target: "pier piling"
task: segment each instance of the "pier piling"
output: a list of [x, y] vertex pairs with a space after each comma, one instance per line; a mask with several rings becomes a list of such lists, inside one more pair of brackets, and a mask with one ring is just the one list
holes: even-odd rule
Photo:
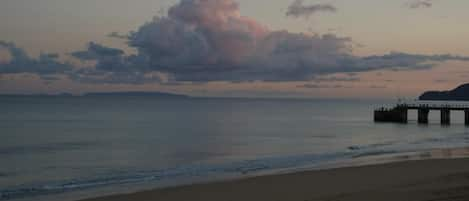
[[469, 126], [469, 109], [467, 109], [464, 111], [465, 115], [465, 125], [468, 126]]
[[442, 109], [441, 110], [441, 124], [444, 125], [449, 125], [451, 124], [450, 119], [451, 119], [450, 116], [451, 112], [449, 108], [444, 108]]
[[426, 108], [420, 108], [422, 109], [418, 109], [418, 123], [421, 124], [428, 124], [429, 122], [429, 114], [430, 110]]

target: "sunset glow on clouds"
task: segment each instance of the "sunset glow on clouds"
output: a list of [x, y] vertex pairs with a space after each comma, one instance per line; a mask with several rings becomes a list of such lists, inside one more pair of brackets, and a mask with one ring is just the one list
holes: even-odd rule
[[[12, 42], [0, 42], [0, 48], [8, 53], [9, 58], [0, 63], [1, 84], [0, 90], [11, 93], [11, 86], [28, 88], [27, 83], [38, 82], [33, 80], [26, 81], [18, 75], [28, 73], [47, 83], [41, 91], [68, 91], [71, 87], [73, 92], [81, 92], [93, 85], [99, 90], [116, 90], [120, 88], [128, 90], [149, 90], [158, 89], [179, 91], [196, 94], [200, 91], [216, 94], [221, 91], [244, 91], [238, 94], [263, 94], [267, 90], [274, 95], [277, 89], [279, 96], [288, 91], [290, 96], [297, 94], [301, 96], [340, 96], [344, 90], [355, 90], [362, 94], [381, 96], [387, 95], [373, 93], [378, 89], [392, 88], [394, 76], [403, 77], [407, 74], [415, 72], [431, 72], [449, 62], [467, 62], [469, 58], [462, 54], [449, 54], [445, 52], [429, 53], [409, 53], [398, 49], [392, 52], [361, 55], [355, 53], [360, 47], [354, 38], [335, 33], [317, 33], [295, 32], [284, 29], [275, 30], [253, 18], [243, 15], [238, 2], [233, 0], [182, 0], [173, 4], [165, 13], [142, 25], [127, 34], [114, 33], [109, 35], [128, 44], [125, 49], [104, 45], [97, 42], [89, 42], [85, 49], [57, 54], [43, 53], [35, 58], [27, 54], [27, 49], [22, 49]], [[303, 1], [292, 1], [286, 8], [285, 13], [278, 13], [292, 20], [304, 21], [316, 17], [316, 12], [338, 13], [348, 8], [338, 8], [331, 3], [319, 4]], [[403, 2], [411, 8], [431, 7], [432, 1]], [[62, 90], [58, 86], [51, 90], [54, 83], [73, 86]], [[409, 93], [421, 88], [426, 81], [417, 84], [420, 88], [410, 90]], [[327, 90], [332, 91], [326, 95], [316, 91]], [[254, 85], [261, 86], [258, 90], [252, 90]], [[36, 91], [32, 89], [19, 91]]]

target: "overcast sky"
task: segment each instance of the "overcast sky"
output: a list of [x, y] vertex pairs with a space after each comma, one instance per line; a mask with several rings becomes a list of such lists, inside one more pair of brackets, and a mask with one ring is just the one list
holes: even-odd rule
[[1, 0], [0, 6], [0, 93], [57, 93], [62, 92], [81, 93], [91, 91], [168, 91], [200, 96], [244, 96], [347, 97], [417, 97], [421, 91], [447, 89], [469, 81], [469, 29], [467, 25], [469, 1], [459, 0], [327, 0], [323, 1], [307, 0], [272, 0], [268, 1], [252, 0], [17, 0]]

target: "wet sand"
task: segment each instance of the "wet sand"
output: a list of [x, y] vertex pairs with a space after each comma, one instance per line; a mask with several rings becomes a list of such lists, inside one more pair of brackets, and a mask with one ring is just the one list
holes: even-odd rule
[[333, 169], [327, 170], [309, 171], [279, 175], [262, 176], [238, 180], [203, 184], [199, 184], [140, 192], [131, 194], [119, 195], [90, 199], [85, 201], [369, 201], [462, 201], [469, 200], [469, 159], [430, 159], [426, 160], [396, 162], [388, 164]]

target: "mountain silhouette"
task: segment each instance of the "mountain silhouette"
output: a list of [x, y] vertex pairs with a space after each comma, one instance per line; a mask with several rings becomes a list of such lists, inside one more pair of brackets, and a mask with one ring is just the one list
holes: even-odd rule
[[460, 86], [450, 91], [430, 91], [426, 92], [419, 97], [419, 100], [440, 100], [461, 101], [469, 101], [469, 83]]

